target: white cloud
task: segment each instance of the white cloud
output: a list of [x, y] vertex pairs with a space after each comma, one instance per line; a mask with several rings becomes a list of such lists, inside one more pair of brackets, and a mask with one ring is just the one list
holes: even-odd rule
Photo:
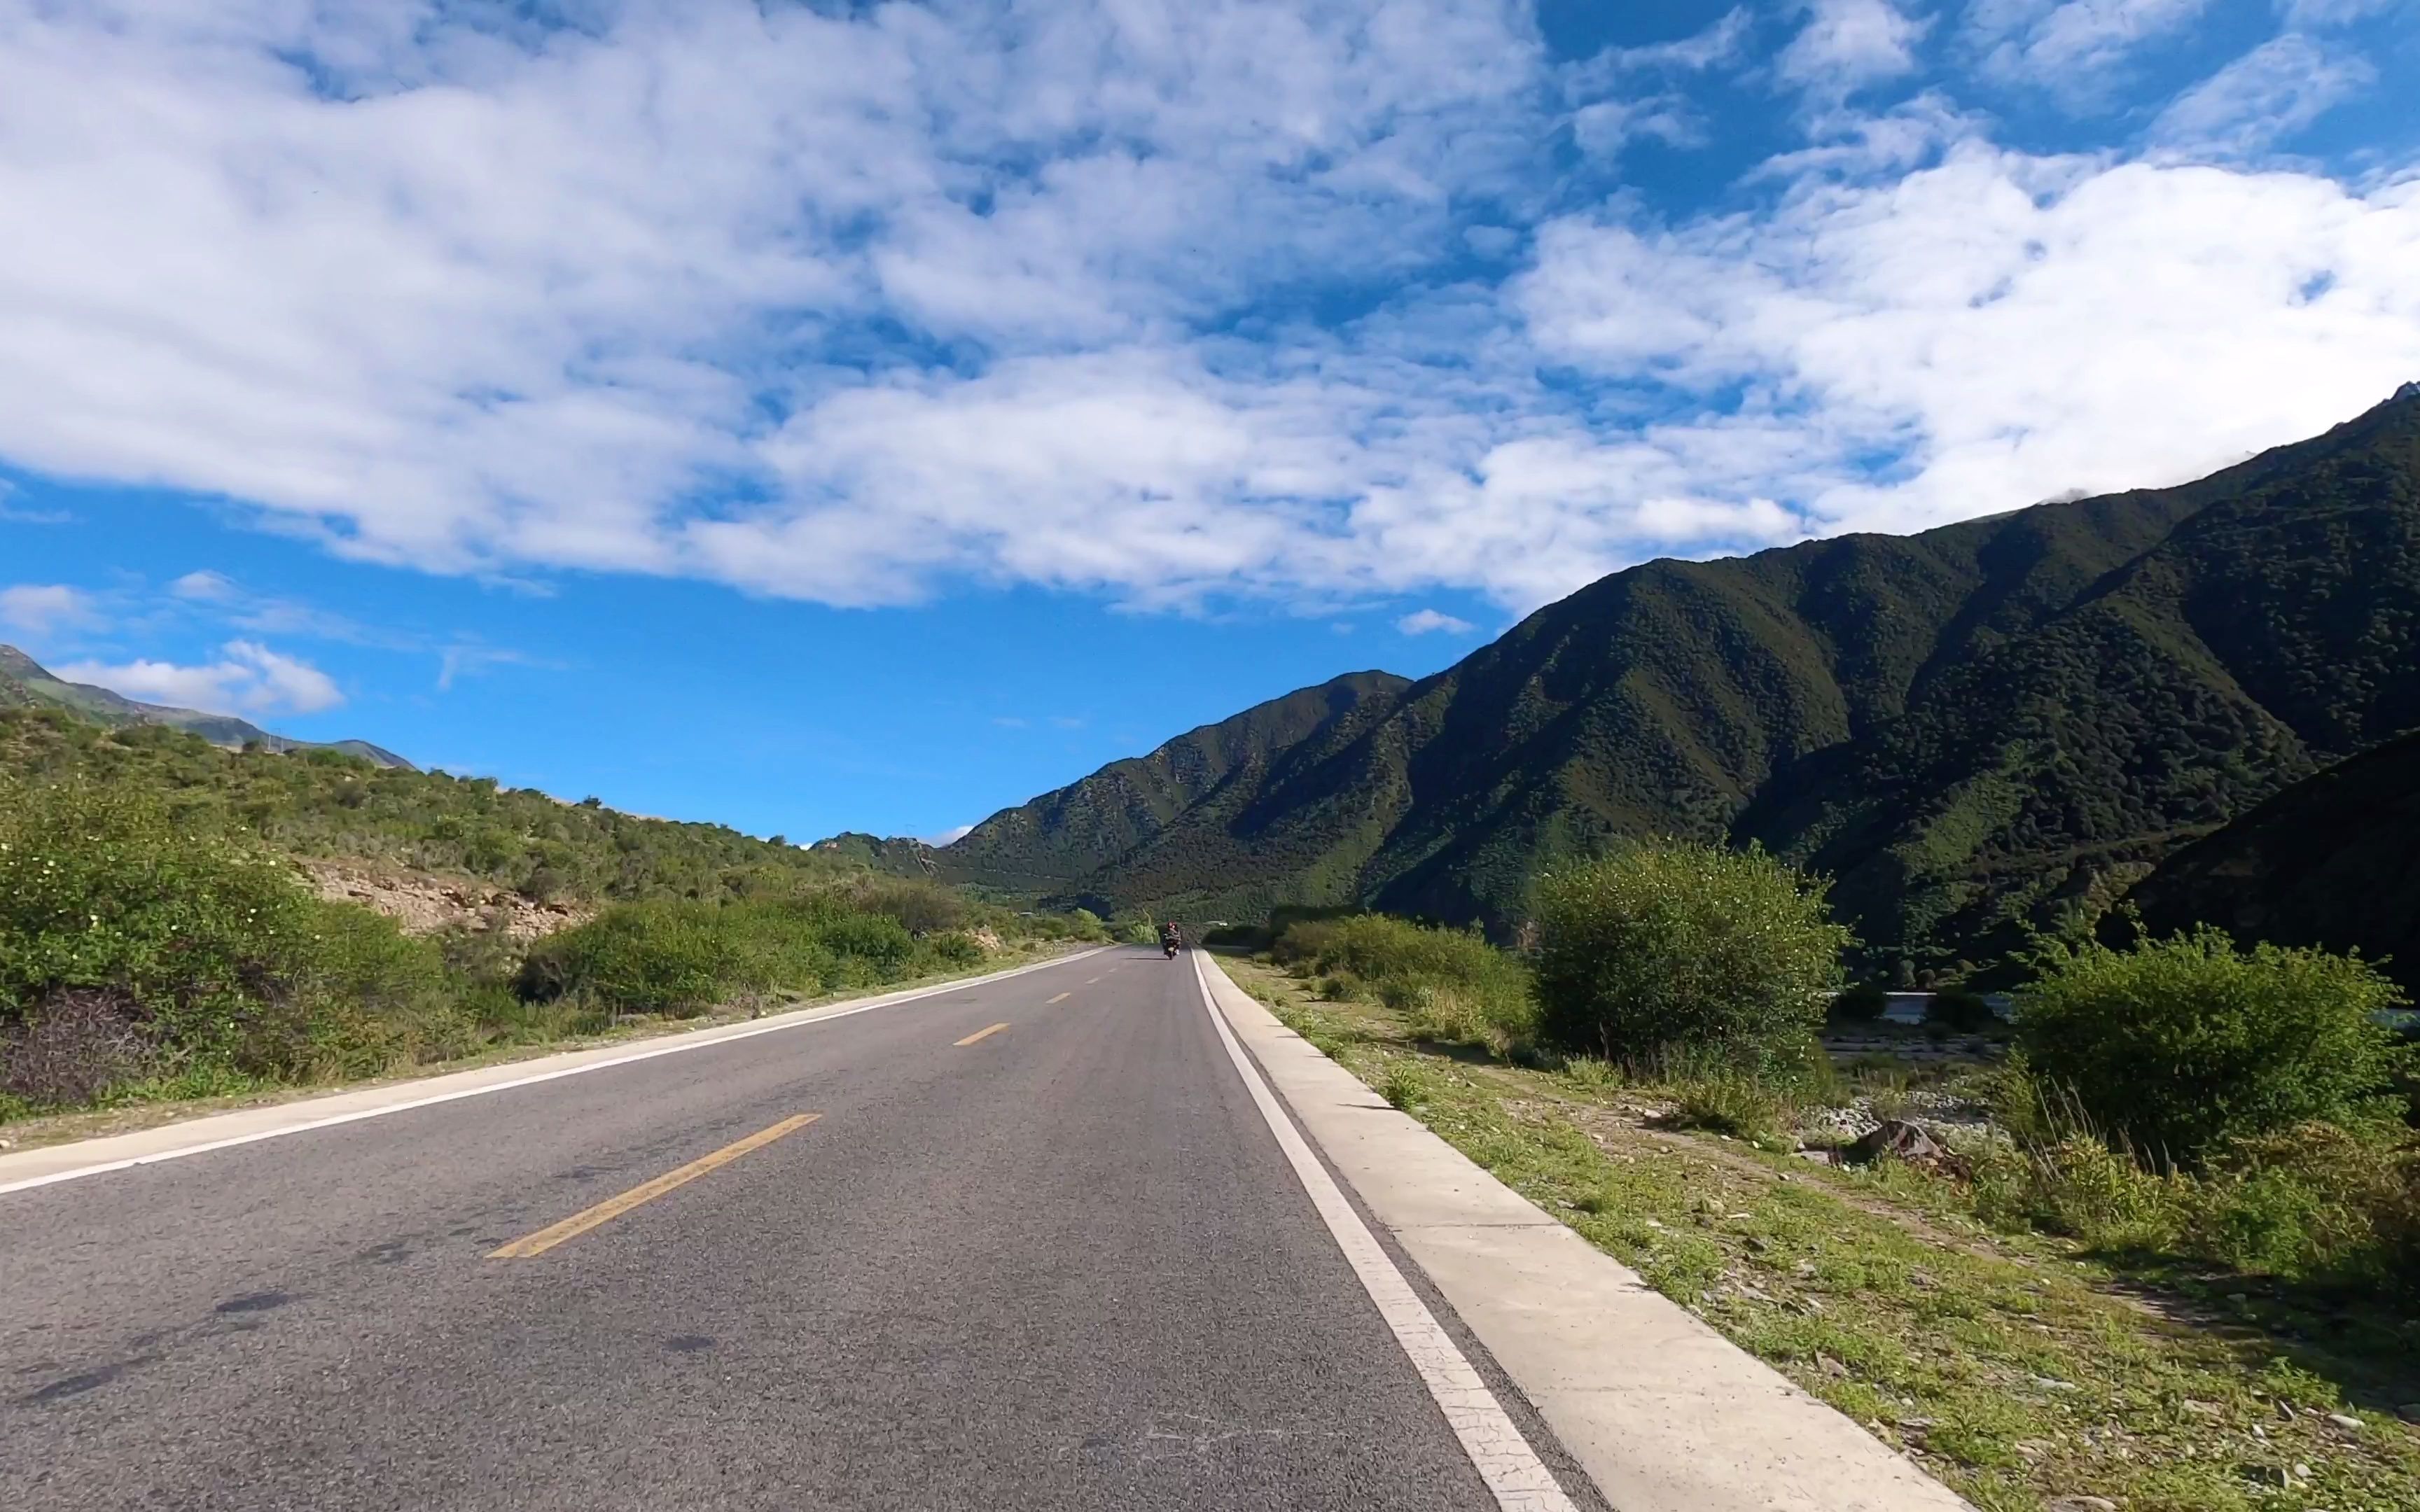
[[2167, 146], [2204, 155], [2243, 157], [2257, 153], [2303, 130], [2329, 109], [2376, 82], [2376, 69], [2359, 55], [2327, 49], [2299, 34], [2286, 34], [2257, 47], [2171, 102], [2152, 128], [2152, 138]]
[[1571, 123], [1575, 143], [1586, 152], [1598, 159], [1612, 160], [1633, 140], [1651, 139], [1683, 147], [1701, 144], [1706, 130], [1682, 97], [1668, 92], [1640, 99], [1598, 100], [1574, 111]]
[[174, 579], [169, 585], [169, 593], [175, 597], [191, 601], [216, 604], [230, 604], [244, 596], [239, 585], [223, 574], [207, 570], [195, 570]]
[[221, 661], [193, 666], [140, 658], [125, 664], [81, 662], [56, 668], [56, 674], [67, 681], [95, 684], [136, 700], [224, 714], [313, 713], [339, 706], [346, 701], [335, 681], [312, 665], [253, 641], [234, 640], [225, 645]]
[[[1049, 350], [1134, 339], [1229, 310], [1271, 278], [1375, 276], [1453, 236], [1448, 196], [1493, 177], [1510, 145], [1478, 115], [1535, 85], [1537, 43], [1506, 0], [1078, 6], [1008, 11], [880, 8], [844, 17], [730, 0], [627, 6], [597, 29], [520, 47], [433, 8], [392, 27], [339, 8], [135, 8], [111, 18], [0, 0], [0, 201], [46, 233], [0, 244], [0, 453], [41, 471], [171, 482], [320, 523], [338, 550], [452, 571], [527, 563], [657, 571], [690, 570], [680, 526], [698, 491], [764, 474], [753, 446], [767, 402], [810, 404], [860, 379], [828, 362], [900, 321], [930, 339]], [[333, 98], [317, 90], [302, 59], [334, 75]]]
[[[1768, 222], [1716, 221], [1668, 230], [1575, 220], [1542, 229], [1540, 267], [1521, 291], [1540, 343], [1568, 361], [1612, 372], [1654, 372], [1680, 394], [1746, 388], [1739, 409], [1651, 434], [1676, 458], [1711, 442], [1738, 471], [1717, 501], [1757, 486], [1809, 508], [1815, 529], [1906, 530], [2022, 505], [2079, 487], [2095, 491], [2184, 481], [2266, 446], [2315, 433], [2380, 400], [2420, 370], [2420, 178], [2356, 193], [2324, 179], [2288, 174], [2036, 159], [1969, 142], [1936, 168], [1870, 185], [1810, 188]], [[1874, 455], [1900, 459], [1874, 478]]]
[[2098, 104], [2108, 90], [2112, 74], [2147, 44], [2183, 30], [2201, 16], [2211, 0], [1978, 0], [1970, 12], [1969, 28], [1978, 45], [1987, 50], [1986, 69], [2004, 78], [2036, 85], [2078, 104]]
[[1874, 81], [1900, 76], [1915, 70], [1914, 46], [1930, 25], [1902, 12], [1889, 0], [1812, 0], [1806, 8], [1809, 17], [1777, 62], [1783, 79], [1823, 93], [1843, 94]]
[[2289, 25], [2301, 27], [2322, 27], [2347, 24], [2402, 7], [2410, 7], [2412, 0], [2280, 0], [2277, 9]]
[[1736, 62], [1742, 57], [1753, 22], [1745, 6], [1735, 7], [1702, 30], [1670, 41], [1624, 47], [1609, 47], [1566, 71], [1572, 79], [1585, 87], [1599, 85], [1611, 77], [1632, 73], [1661, 70], [1699, 71]]
[[947, 846], [970, 834], [975, 826], [969, 823], [949, 827], [934, 835], [924, 838], [925, 843], [937, 847]]
[[1467, 634], [1474, 629], [1472, 623], [1430, 608], [1423, 608], [1396, 620], [1396, 627], [1400, 633], [1410, 637], [1438, 632], [1452, 635]]
[[[1902, 71], [1928, 23], [1874, 0], [1819, 6], [1782, 64], [1809, 85], [1808, 145], [1747, 176], [1720, 214], [1661, 222], [1627, 193], [1556, 211], [1540, 164], [1568, 133], [1610, 160], [1642, 136], [1693, 140], [1687, 76], [1744, 60], [1745, 11], [1694, 38], [1554, 69], [1516, 0], [1070, 0], [1047, 7], [764, 7], [743, 0], [635, 0], [544, 37], [443, 5], [157, 5], [100, 9], [0, 0], [0, 204], [44, 235], [0, 239], [0, 455], [17, 467], [229, 497], [353, 557], [496, 576], [582, 568], [675, 574], [845, 606], [913, 602], [964, 580], [1097, 593], [1143, 608], [1257, 594], [1311, 613], [1453, 588], [1524, 609], [1642, 557], [1754, 548], [1829, 529], [1960, 517], [2075, 488], [2170, 481], [2338, 420], [2420, 372], [2420, 192], [2387, 169], [2359, 192], [2317, 174], [2005, 152], [1942, 86], [1870, 113], [1840, 104], [1851, 85]], [[1970, 24], [2003, 67], [2099, 77], [2197, 11], [2190, 0], [1984, 0]], [[259, 640], [367, 632], [195, 574], [177, 591]], [[1472, 252], [1535, 264], [1507, 284], [1470, 272]], [[2211, 105], [2202, 144], [2257, 141]], [[1329, 292], [1365, 315], [1316, 324]]]
[[68, 585], [20, 584], [0, 589], [0, 624], [30, 635], [45, 635], [61, 629], [75, 628], [94, 623], [98, 618], [98, 605], [92, 595]]

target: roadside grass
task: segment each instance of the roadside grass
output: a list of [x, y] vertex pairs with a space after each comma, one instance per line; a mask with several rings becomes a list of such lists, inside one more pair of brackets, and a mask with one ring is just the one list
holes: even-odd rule
[[2395, 1417], [2397, 1404], [2420, 1402], [2420, 1337], [2391, 1313], [2087, 1249], [2050, 1235], [1996, 1231], [1975, 1217], [1952, 1183], [1900, 1165], [1839, 1171], [1713, 1131], [1730, 1113], [1686, 1107], [1665, 1088], [1629, 1085], [1600, 1061], [1526, 1067], [1421, 1039], [1384, 1002], [1319, 1000], [1311, 986], [1267, 965], [1224, 957], [1232, 975], [1296, 1031], [1540, 1207], [1989, 1512], [2036, 1512], [2059, 1496], [2100, 1496], [2131, 1512], [2392, 1512], [2420, 1506], [2420, 1432]]
[[[271, 1105], [365, 1088], [394, 1085], [500, 1064], [721, 1026], [769, 1015], [939, 984], [1030, 964], [1081, 948], [1084, 944], [1025, 940], [980, 963], [895, 980], [812, 995], [786, 992], [721, 1004], [705, 1013], [610, 1015], [586, 1011], [557, 1025], [532, 1023], [520, 1037], [502, 1035], [473, 1053], [363, 1077], [335, 1078], [299, 1084], [200, 1068], [185, 1073], [116, 1088], [97, 1105], [61, 1111], [37, 1110], [0, 1096], [0, 1153], [143, 1130], [217, 1113]], [[520, 1005], [534, 1011], [551, 1005]]]

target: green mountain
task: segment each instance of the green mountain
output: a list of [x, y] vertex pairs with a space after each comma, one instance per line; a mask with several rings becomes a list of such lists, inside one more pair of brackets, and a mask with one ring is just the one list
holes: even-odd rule
[[1510, 922], [1536, 869], [1626, 837], [1668, 833], [1762, 844], [1836, 876], [1840, 903], [1879, 953], [1916, 958], [1995, 950], [2076, 900], [2105, 901], [2178, 844], [2200, 836], [2324, 764], [2420, 725], [2420, 390], [2410, 389], [2358, 420], [2186, 486], [2056, 502], [1904, 537], [1856, 534], [1714, 563], [1657, 561], [1613, 575], [1535, 614], [1457, 666], [1383, 699], [1367, 697], [1190, 800], [1098, 806], [1115, 824], [1050, 824], [1054, 800], [1088, 791], [1116, 768], [993, 819], [941, 855], [960, 877], [1121, 905], [1241, 917], [1276, 903], [1359, 903], [1436, 917]]
[[2149, 930], [2164, 934], [2197, 922], [2216, 923], [2241, 938], [2392, 956], [2386, 971], [2420, 998], [2420, 733], [2404, 736], [2326, 768], [2285, 789], [2215, 832], [2170, 856], [2129, 894]]
[[249, 744], [274, 752], [327, 748], [342, 751], [383, 767], [411, 768], [411, 764], [396, 754], [364, 741], [349, 740], [333, 743], [303, 742], [277, 735], [233, 717], [133, 701], [99, 686], [63, 682], [14, 646], [0, 644], [0, 707], [57, 707], [106, 725], [158, 724], [187, 731], [220, 748], [239, 750]]
[[945, 877], [1017, 893], [1089, 897], [1098, 875], [1185, 818], [1223, 811], [1233, 800], [1261, 792], [1294, 754], [1389, 708], [1409, 680], [1379, 671], [1352, 673], [1260, 704], [1218, 723], [1199, 727], [1140, 757], [1116, 762], [1074, 783], [992, 816], [954, 843], [934, 853]]

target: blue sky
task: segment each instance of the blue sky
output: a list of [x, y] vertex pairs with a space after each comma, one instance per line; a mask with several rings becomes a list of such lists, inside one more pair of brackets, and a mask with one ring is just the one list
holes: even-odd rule
[[2420, 4], [2411, 0], [1837, 0], [1747, 6], [1455, 0], [805, 6], [741, 0], [0, 2], [0, 635], [77, 677], [621, 807], [809, 839], [846, 827], [934, 836], [1257, 700], [1352, 669], [1435, 671], [1533, 608], [1637, 560], [1722, 554], [1849, 530], [1912, 530], [2064, 494], [2178, 481], [2348, 417], [2420, 374]]

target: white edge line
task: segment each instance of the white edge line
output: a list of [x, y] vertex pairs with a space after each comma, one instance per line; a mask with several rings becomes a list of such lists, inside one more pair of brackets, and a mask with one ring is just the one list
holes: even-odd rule
[[1473, 1465], [1504, 1512], [1575, 1512], [1574, 1504], [1485, 1383], [1380, 1244], [1283, 1110], [1272, 1088], [1243, 1049], [1218, 1005], [1205, 974], [1210, 971], [1197, 952], [1193, 962], [1204, 1007], [1228, 1055], [1323, 1220], [1453, 1430]]
[[373, 1108], [360, 1109], [297, 1123], [0, 1183], [0, 1196], [30, 1189], [511, 1089], [667, 1056], [729, 1043], [764, 1034], [801, 1028], [971, 986], [977, 986], [1081, 959], [1104, 947], [979, 977], [957, 980], [852, 1005], [837, 1005], [827, 1011], [806, 1010], [777, 1022], [729, 1032], [699, 1031], [701, 1037], [486, 1085], [439, 1093]]

